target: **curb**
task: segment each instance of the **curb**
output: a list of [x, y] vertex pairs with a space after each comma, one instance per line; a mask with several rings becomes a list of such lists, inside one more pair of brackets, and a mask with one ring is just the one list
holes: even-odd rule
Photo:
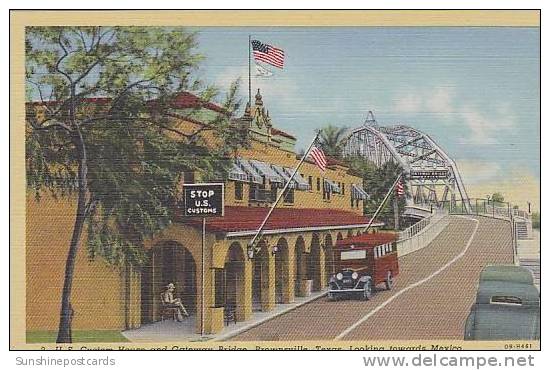
[[317, 296], [299, 303], [291, 307], [289, 307], [271, 316], [262, 319], [258, 321], [247, 325], [218, 337], [213, 338], [207, 341], [212, 342], [223, 341], [229, 339], [253, 328], [273, 319], [296, 309], [304, 305], [313, 301], [321, 298], [327, 295], [329, 291], [325, 291]]

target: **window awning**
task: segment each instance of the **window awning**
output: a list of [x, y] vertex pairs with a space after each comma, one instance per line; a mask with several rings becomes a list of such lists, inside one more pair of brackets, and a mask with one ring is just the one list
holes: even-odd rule
[[[273, 163], [271, 166], [274, 171], [278, 174], [284, 179], [284, 183], [286, 184], [290, 178], [290, 175], [292, 174], [289, 174], [285, 171], [283, 167], [277, 165], [273, 165]], [[296, 188], [297, 183], [295, 177], [294, 177], [292, 182], [289, 184], [289, 188]]]
[[248, 160], [241, 158], [236, 159], [236, 164], [247, 174], [248, 178], [251, 182], [259, 184], [263, 184], [263, 181], [261, 176], [250, 163]]
[[[310, 190], [309, 187], [309, 182], [306, 180], [297, 172], [294, 176], [294, 180], [297, 184], [297, 188], [300, 190]], [[289, 168], [284, 167], [285, 172], [290, 176], [291, 176], [294, 170]]]
[[255, 168], [260, 175], [265, 176], [266, 179], [273, 183], [278, 183], [283, 184], [284, 182], [284, 178], [272, 169], [267, 163], [255, 160], [249, 160], [250, 164]]
[[332, 191], [331, 182], [325, 179], [323, 181], [323, 188], [325, 192], [330, 192]]
[[340, 194], [341, 192], [340, 187], [335, 183], [330, 180], [326, 179], [324, 179], [324, 188], [326, 192], [330, 191], [332, 193], [336, 193]]
[[364, 191], [361, 187], [355, 184], [352, 184], [351, 188], [352, 194], [352, 198], [355, 199], [359, 199], [366, 200], [370, 198], [370, 195]]
[[248, 180], [249, 182], [249, 177], [245, 171], [244, 170], [240, 168], [238, 164], [234, 162], [232, 167], [229, 172], [228, 177], [230, 180], [247, 182]]

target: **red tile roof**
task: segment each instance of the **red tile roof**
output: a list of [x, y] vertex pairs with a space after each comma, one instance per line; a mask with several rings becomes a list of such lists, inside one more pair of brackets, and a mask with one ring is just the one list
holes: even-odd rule
[[372, 234], [363, 234], [347, 238], [337, 241], [336, 246], [341, 248], [346, 247], [353, 245], [357, 247], [365, 247], [370, 248], [392, 242], [396, 240], [398, 236], [394, 233], [384, 232], [379, 232]]
[[327, 166], [336, 165], [348, 168], [350, 167], [347, 164], [340, 160], [336, 159], [332, 157], [326, 156], [327, 162]]
[[[263, 230], [278, 230], [283, 229], [306, 228], [357, 225], [365, 225], [369, 223], [369, 218], [347, 211], [332, 209], [292, 208], [276, 208], [271, 215]], [[214, 232], [225, 232], [254, 231], [258, 229], [270, 209], [266, 207], [245, 207], [225, 206], [224, 217], [217, 217], [207, 218], [206, 225], [206, 230]], [[183, 222], [195, 226], [200, 226], [203, 221], [199, 218], [183, 219]]]
[[[212, 102], [204, 101], [199, 97], [189, 92], [185, 91], [176, 94], [172, 102], [173, 108], [179, 109], [192, 108], [206, 108], [220, 113], [224, 113], [226, 112], [224, 108]], [[112, 98], [108, 97], [88, 97], [81, 99], [81, 102], [103, 104], [111, 103]], [[34, 101], [26, 103], [33, 105], [55, 105], [63, 101]], [[154, 104], [155, 100], [151, 100], [151, 104]]]
[[225, 109], [217, 104], [210, 102], [204, 101], [199, 97], [189, 92], [179, 92], [175, 97], [172, 104], [174, 108], [184, 109], [187, 108], [199, 108], [203, 107], [220, 113], [225, 113]]
[[275, 128], [272, 128], [271, 130], [272, 134], [281, 136], [286, 137], [292, 139], [296, 139], [295, 137], [285, 132]]
[[[113, 98], [107, 97], [88, 97], [86, 98], [82, 98], [81, 101], [84, 102], [89, 103], [106, 104], [111, 102]], [[64, 102], [64, 100], [59, 101], [53, 100], [49, 100], [51, 101], [34, 101], [28, 102], [25, 104], [32, 105], [56, 105]]]

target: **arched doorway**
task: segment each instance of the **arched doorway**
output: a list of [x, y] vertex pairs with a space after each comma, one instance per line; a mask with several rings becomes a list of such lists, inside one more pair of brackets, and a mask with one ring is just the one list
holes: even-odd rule
[[289, 290], [290, 269], [289, 268], [289, 250], [287, 242], [285, 238], [280, 238], [277, 244], [277, 251], [275, 255], [275, 285], [276, 303], [290, 303], [293, 297], [290, 297]]
[[141, 322], [146, 324], [160, 320], [160, 297], [168, 284], [173, 283], [176, 287], [175, 297], [180, 298], [191, 316], [196, 313], [197, 297], [197, 287], [196, 264], [191, 252], [180, 244], [174, 241], [169, 241], [156, 245], [148, 251], [148, 260], [146, 265], [142, 268], [141, 291]]
[[263, 241], [258, 244], [258, 250], [254, 253], [252, 277], [252, 307], [253, 311], [263, 311], [268, 305], [269, 296], [267, 296], [269, 291], [269, 252], [266, 244]]
[[236, 242], [231, 244], [226, 256], [224, 267], [225, 278], [224, 280], [223, 287], [215, 287], [217, 292], [219, 288], [223, 290], [224, 307], [230, 311], [234, 312], [238, 321], [244, 321], [245, 303], [245, 286], [244, 281], [245, 273], [244, 269], [245, 257], [240, 244]]
[[318, 291], [322, 289], [321, 266], [321, 249], [318, 235], [314, 234], [312, 239], [311, 246], [310, 257], [309, 255], [308, 273], [309, 277], [312, 281], [312, 291]]
[[[325, 267], [326, 281], [327, 283], [331, 276], [335, 273], [334, 258], [334, 251], [332, 238], [330, 234], [325, 235], [324, 246]], [[342, 236], [339, 232], [338, 235], [341, 241]]]
[[299, 236], [297, 240], [295, 245], [294, 256], [294, 273], [295, 295], [298, 296], [304, 296], [305, 294], [302, 281], [308, 279], [308, 255], [305, 251], [305, 243], [303, 237]]

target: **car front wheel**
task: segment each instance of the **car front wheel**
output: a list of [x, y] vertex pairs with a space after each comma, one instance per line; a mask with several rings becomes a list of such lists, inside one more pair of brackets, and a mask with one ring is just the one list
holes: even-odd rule
[[365, 300], [369, 300], [372, 296], [372, 290], [373, 292], [372, 285], [372, 281], [373, 280], [369, 279], [365, 282], [363, 290], [363, 299]]

